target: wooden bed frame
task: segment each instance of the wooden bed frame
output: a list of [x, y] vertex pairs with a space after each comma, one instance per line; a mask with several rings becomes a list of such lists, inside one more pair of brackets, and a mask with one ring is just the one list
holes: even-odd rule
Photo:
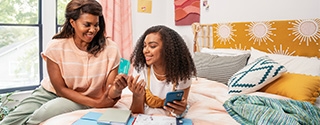
[[208, 47], [209, 48], [213, 48], [213, 45], [211, 41], [213, 41], [213, 35], [212, 30], [213, 32], [212, 25], [213, 24], [206, 24], [194, 23], [192, 24], [192, 28], [194, 35], [194, 52], [196, 52], [200, 51], [200, 48]]

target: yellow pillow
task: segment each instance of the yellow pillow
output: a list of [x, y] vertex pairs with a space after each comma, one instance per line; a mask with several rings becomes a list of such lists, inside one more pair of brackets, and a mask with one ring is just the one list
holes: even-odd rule
[[288, 97], [296, 100], [303, 101], [307, 101], [313, 104], [315, 103], [316, 99], [319, 95], [320, 89], [320, 76], [315, 76], [300, 74], [288, 73], [284, 73], [281, 77], [265, 86], [261, 89], [258, 91], [265, 92], [280, 95]]

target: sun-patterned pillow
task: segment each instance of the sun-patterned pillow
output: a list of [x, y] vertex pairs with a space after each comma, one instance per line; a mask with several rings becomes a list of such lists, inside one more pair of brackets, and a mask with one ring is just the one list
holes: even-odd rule
[[267, 56], [262, 56], [264, 57], [257, 58], [254, 62], [250, 63], [243, 68], [237, 72], [229, 79], [228, 84], [229, 90], [228, 94], [245, 94], [257, 91], [269, 83], [275, 80], [281, 76], [281, 75], [287, 71], [285, 67], [274, 61]]

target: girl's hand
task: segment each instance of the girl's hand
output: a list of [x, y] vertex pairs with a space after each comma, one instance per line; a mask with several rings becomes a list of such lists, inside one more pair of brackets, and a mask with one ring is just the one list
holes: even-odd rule
[[145, 84], [144, 80], [140, 80], [138, 83], [137, 81], [140, 75], [139, 75], [134, 78], [133, 76], [129, 76], [127, 80], [129, 90], [133, 93], [133, 96], [139, 97], [143, 97], [145, 94], [145, 88], [146, 82]]
[[172, 113], [177, 114], [175, 115], [180, 115], [186, 110], [187, 104], [187, 100], [183, 98], [181, 101], [173, 101], [173, 103], [168, 103], [167, 102], [168, 106], [164, 106], [164, 109], [169, 112]]

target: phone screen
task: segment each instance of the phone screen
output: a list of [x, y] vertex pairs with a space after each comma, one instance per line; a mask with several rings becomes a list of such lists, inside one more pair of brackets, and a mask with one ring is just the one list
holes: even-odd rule
[[123, 58], [120, 59], [120, 64], [118, 70], [118, 74], [123, 74], [128, 75], [129, 70], [130, 66], [130, 61]]

